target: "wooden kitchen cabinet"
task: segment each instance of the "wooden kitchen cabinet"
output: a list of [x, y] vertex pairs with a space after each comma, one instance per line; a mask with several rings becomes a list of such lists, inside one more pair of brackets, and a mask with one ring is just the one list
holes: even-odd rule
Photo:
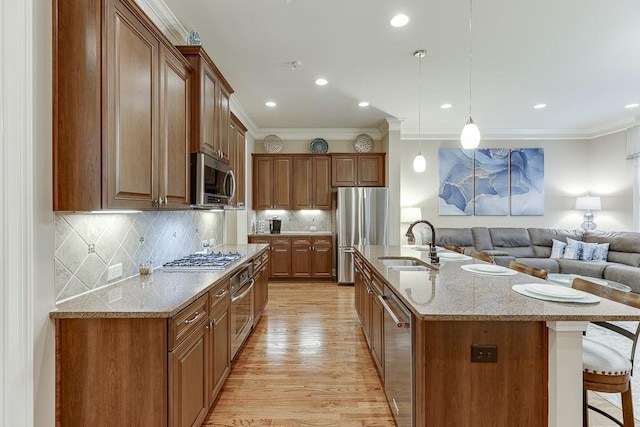
[[331, 209], [332, 205], [331, 200], [331, 156], [327, 155], [305, 155], [305, 156], [293, 156], [293, 209], [322, 209], [326, 210]]
[[314, 278], [330, 278], [334, 275], [332, 274], [333, 260], [333, 250], [332, 237], [328, 236], [324, 237], [313, 237], [311, 242], [312, 248], [312, 265], [311, 276]]
[[292, 191], [293, 161], [292, 156], [253, 155], [253, 208], [257, 210], [263, 209], [292, 209]]
[[292, 245], [292, 254], [291, 261], [292, 277], [307, 278], [312, 277], [312, 268], [313, 262], [311, 237], [294, 237]]
[[[78, 0], [56, 0], [54, 4], [54, 55], [53, 204], [55, 211], [87, 211], [107, 209], [155, 209], [166, 206], [174, 208], [187, 206], [188, 182], [184, 176], [188, 156], [178, 158], [190, 136], [184, 123], [190, 116], [188, 100], [192, 69], [182, 56], [132, 0], [104, 0], [96, 2], [85, 2]], [[171, 106], [165, 109], [164, 101], [171, 102]]]
[[169, 320], [170, 347], [169, 360], [169, 418], [171, 427], [183, 427], [200, 426], [209, 408], [209, 398], [207, 388], [207, 339], [206, 341], [208, 295], [204, 295], [175, 316]]
[[369, 153], [365, 154], [331, 154], [332, 164], [331, 168], [332, 172], [332, 187], [348, 187], [357, 186], [362, 187], [385, 186], [386, 182], [385, 167], [385, 153]]
[[363, 261], [357, 253], [354, 259], [354, 279], [355, 307], [361, 322], [363, 332], [380, 376], [384, 382], [384, 308], [378, 297], [383, 294], [383, 282], [373, 274], [369, 267]]
[[291, 237], [271, 237], [271, 278], [287, 278], [291, 277], [292, 269], [291, 260], [292, 248]]
[[192, 85], [191, 100], [192, 111], [191, 130], [192, 134], [191, 151], [204, 153], [226, 163], [230, 163], [229, 143], [229, 129], [230, 119], [229, 98], [234, 91], [204, 49], [200, 46], [177, 46], [178, 50], [187, 58], [194, 70], [194, 84]]
[[370, 350], [377, 368], [379, 374], [384, 382], [384, 308], [378, 297], [382, 293], [377, 290], [378, 286], [383, 289], [383, 286], [380, 281], [374, 275], [372, 279], [372, 294], [370, 295], [371, 301], [370, 306], [371, 310], [370, 317]]
[[246, 204], [246, 140], [245, 138], [247, 129], [235, 115], [231, 112], [230, 133], [230, 155], [232, 168], [235, 174], [236, 186], [236, 194], [231, 203], [237, 208], [244, 208]]
[[268, 278], [269, 264], [269, 249], [253, 259], [254, 275], [254, 327], [257, 325], [263, 313], [268, 301], [268, 284], [269, 276]]
[[209, 311], [210, 315], [207, 326], [207, 330], [208, 334], [206, 338], [207, 354], [207, 387], [207, 391], [209, 406], [214, 402], [229, 374], [231, 365], [230, 307], [230, 283], [228, 279], [209, 291]]

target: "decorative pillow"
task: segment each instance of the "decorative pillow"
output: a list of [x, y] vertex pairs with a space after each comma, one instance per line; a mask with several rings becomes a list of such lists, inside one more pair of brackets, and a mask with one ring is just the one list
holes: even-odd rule
[[591, 261], [593, 260], [593, 255], [596, 249], [597, 245], [597, 243], [591, 243], [581, 242], [581, 247], [580, 260]]
[[567, 237], [567, 245], [563, 257], [564, 259], [568, 259], [579, 260], [581, 252], [582, 246], [582, 242]]
[[607, 261], [610, 243], [600, 243], [602, 244], [597, 244], [596, 248], [593, 254], [592, 259], [594, 261]]
[[550, 258], [554, 258], [558, 259], [563, 258], [564, 253], [567, 245], [566, 243], [555, 239], [552, 239], [552, 243], [553, 243], [551, 251]]

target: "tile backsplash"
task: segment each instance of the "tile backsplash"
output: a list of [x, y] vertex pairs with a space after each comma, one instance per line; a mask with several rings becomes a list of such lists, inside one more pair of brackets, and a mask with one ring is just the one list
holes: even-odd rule
[[167, 262], [202, 249], [202, 240], [211, 241], [212, 245], [223, 244], [224, 213], [203, 211], [169, 211], [165, 212], [148, 212], [124, 214], [55, 214], [55, 296], [57, 302], [103, 286], [107, 285], [107, 267], [121, 263], [123, 268], [123, 276], [114, 281], [137, 275], [139, 263], [152, 260], [154, 266], [159, 266]]
[[249, 232], [258, 232], [256, 229], [257, 221], [264, 221], [265, 227], [265, 232], [269, 233], [269, 224], [268, 220], [276, 216], [282, 220], [281, 232], [303, 232], [310, 231], [312, 226], [316, 226], [316, 231], [325, 232], [331, 232], [332, 228], [331, 211], [321, 210], [307, 210], [285, 211], [270, 211], [256, 211], [255, 219]]

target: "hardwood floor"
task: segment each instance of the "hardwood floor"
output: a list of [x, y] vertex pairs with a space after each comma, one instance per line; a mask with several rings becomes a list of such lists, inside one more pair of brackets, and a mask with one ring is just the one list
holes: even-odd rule
[[354, 305], [353, 287], [327, 283], [269, 283], [269, 301], [264, 315], [238, 357], [219, 397], [204, 421], [203, 426], [287, 426], [341, 426], [395, 427], [382, 387], [358, 323]]

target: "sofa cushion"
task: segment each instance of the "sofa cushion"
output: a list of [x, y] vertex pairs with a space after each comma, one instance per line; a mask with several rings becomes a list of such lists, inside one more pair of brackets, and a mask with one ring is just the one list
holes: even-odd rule
[[598, 243], [581, 242], [580, 260], [589, 261], [593, 260], [593, 256], [597, 248]]
[[640, 233], [636, 232], [606, 232], [597, 230], [584, 233], [584, 242], [606, 243], [610, 243], [609, 251], [607, 261], [624, 264], [636, 267], [640, 267]]
[[490, 250], [494, 249], [492, 243], [491, 236], [487, 227], [472, 227], [471, 229], [476, 250], [481, 251]]
[[624, 284], [632, 288], [632, 292], [636, 293], [640, 293], [640, 273], [637, 267], [634, 267], [623, 264], [615, 264], [609, 263], [604, 272], [604, 279], [610, 280]]
[[593, 261], [607, 261], [608, 258], [608, 254], [610, 243], [598, 243], [595, 251], [592, 258]]
[[494, 251], [495, 250], [505, 250], [509, 255], [517, 257], [535, 257], [534, 253], [527, 229], [523, 228], [516, 228], [511, 227], [507, 228], [490, 228], [489, 231]]
[[568, 259], [559, 259], [557, 260], [559, 267], [559, 273], [566, 274], [575, 274], [598, 278], [603, 278], [605, 269], [612, 265], [608, 262], [585, 261]]
[[567, 245], [563, 255], [563, 259], [574, 260], [580, 260], [582, 249], [582, 242], [567, 237]]
[[549, 257], [551, 252], [552, 243], [553, 239], [566, 243], [566, 238], [571, 238], [575, 240], [583, 240], [583, 230], [577, 230], [556, 229], [542, 228], [528, 228], [529, 235], [535, 255], [539, 257]]
[[[443, 247], [445, 244], [449, 244], [465, 248], [474, 248], [474, 243], [472, 234], [470, 228], [458, 228], [436, 227], [436, 244]], [[428, 244], [431, 239], [431, 234], [430, 231], [427, 235], [426, 243], [423, 237], [423, 244]]]

